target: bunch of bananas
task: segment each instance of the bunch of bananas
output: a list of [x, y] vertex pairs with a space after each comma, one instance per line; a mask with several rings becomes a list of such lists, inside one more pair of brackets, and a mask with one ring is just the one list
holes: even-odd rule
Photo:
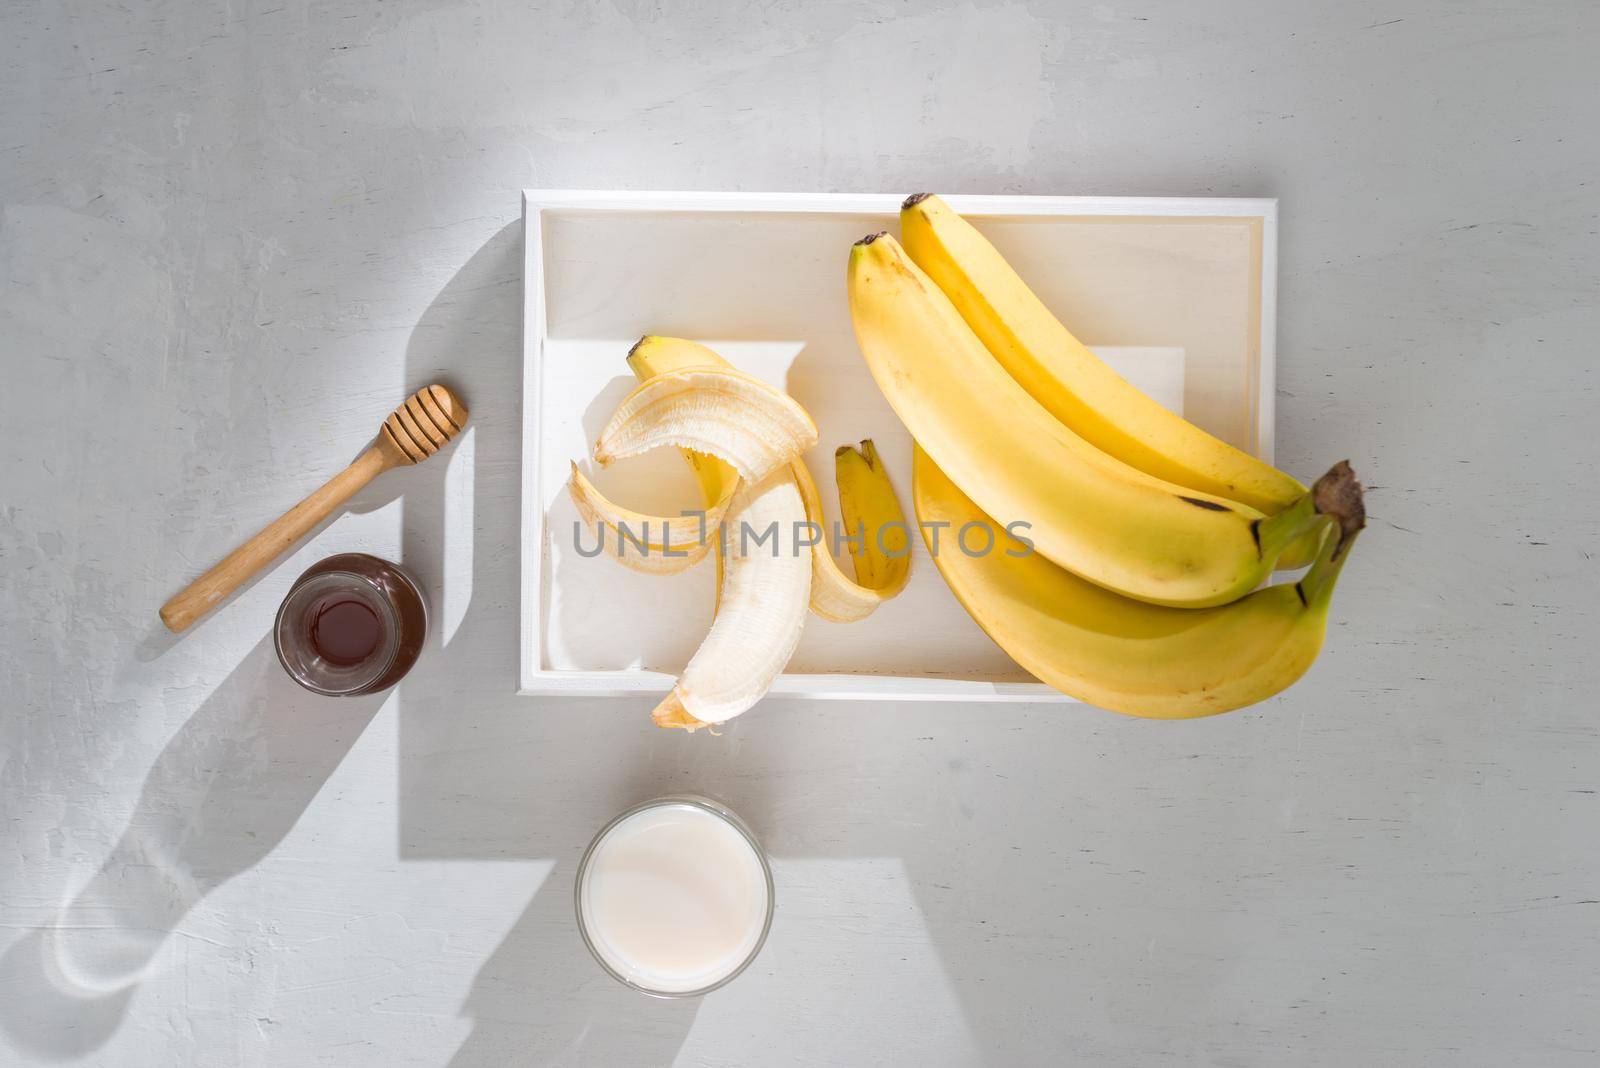
[[[865, 237], [850, 251], [849, 298], [857, 339], [876, 383], [916, 441], [913, 494], [919, 527], [942, 576], [974, 619], [1021, 666], [1064, 693], [1108, 709], [1140, 716], [1179, 718], [1217, 714], [1263, 700], [1295, 682], [1312, 664], [1323, 642], [1332, 589], [1364, 520], [1361, 488], [1346, 462], [1337, 464], [1310, 489], [1157, 405], [1100, 361], [1059, 322], [988, 241], [937, 197], [919, 193], [905, 201], [900, 218], [904, 247], [887, 233]], [[1273, 570], [1310, 564], [1300, 579], [1260, 589]], [[958, 549], [941, 531], [970, 531]], [[1027, 524], [1028, 544], [1012, 535], [1017, 523]]]

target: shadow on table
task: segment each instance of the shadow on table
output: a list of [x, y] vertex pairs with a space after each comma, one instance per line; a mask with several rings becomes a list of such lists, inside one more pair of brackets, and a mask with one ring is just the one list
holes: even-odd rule
[[120, 1024], [128, 1002], [174, 930], [203, 898], [265, 857], [284, 838], [381, 706], [383, 695], [333, 701], [302, 690], [278, 666], [270, 639], [263, 638], [181, 727], [154, 762], [125, 832], [97, 873], [60, 910], [55, 923], [16, 942], [0, 961], [0, 987], [10, 992], [0, 1003], [0, 1025], [17, 1047], [48, 1060], [81, 1057], [105, 1044]]
[[[463, 1066], [577, 1056], [599, 1062], [669, 1062], [688, 1039], [700, 1002], [654, 1002], [616, 985], [589, 960], [573, 926], [572, 869], [591, 831], [631, 802], [671, 792], [702, 792], [723, 799], [748, 819], [774, 856], [841, 858], [900, 858], [933, 941], [940, 946], [963, 1011], [975, 1027], [984, 1027], [985, 1001], [970, 992], [1014, 966], [1003, 946], [973, 936], [985, 887], [952, 894], [952, 871], [1000, 871], [1021, 835], [1004, 822], [1018, 783], [975, 785], [935, 754], [958, 744], [948, 728], [925, 728], [915, 709], [773, 701], [759, 718], [731, 725], [719, 738], [658, 731], [647, 720], [653, 698], [598, 700], [517, 698], [517, 686], [520, 338], [521, 227], [513, 223], [494, 235], [444, 288], [419, 321], [407, 349], [405, 391], [440, 379], [461, 390], [473, 412], [472, 426], [445, 455], [352, 502], [356, 510], [404, 489], [402, 560], [430, 592], [430, 649], [399, 691], [399, 855], [409, 859], [555, 859], [556, 865], [476, 977], [462, 1010], [474, 1023], [455, 1060]], [[276, 666], [269, 641], [263, 638], [203, 703], [154, 762], [127, 829], [98, 873], [62, 909], [58, 923], [15, 944], [0, 961], [0, 1025], [19, 1047], [47, 1060], [81, 1057], [100, 1047], [118, 1028], [131, 996], [190, 909], [225, 881], [255, 865], [283, 839], [382, 704], [382, 697], [328, 701], [299, 690]]]
[[[513, 223], [493, 236], [459, 271], [420, 319], [407, 350], [406, 388], [442, 377], [461, 390], [473, 413], [472, 440], [464, 439], [450, 462], [415, 472], [404, 502], [403, 560], [427, 588], [436, 609], [428, 653], [400, 689], [400, 855], [420, 859], [549, 859], [557, 863], [474, 980], [462, 1011], [474, 1024], [453, 1063], [463, 1066], [571, 1058], [600, 1063], [668, 1063], [686, 1041], [701, 1003], [653, 1001], [616, 984], [589, 959], [573, 924], [572, 885], [575, 865], [591, 831], [632, 802], [672, 792], [706, 792], [726, 801], [761, 828], [804, 825], [806, 811], [876, 804], [872, 799], [812, 796], [823, 789], [803, 781], [778, 781], [759, 770], [771, 757], [748, 748], [737, 727], [719, 739], [659, 731], [647, 719], [655, 698], [588, 700], [516, 697], [519, 592], [515, 582], [519, 525], [521, 226]], [[894, 855], [894, 845], [874, 832], [856, 847], [872, 856]], [[780, 745], [805, 744], [806, 726], [799, 723]], [[776, 704], [769, 715], [783, 717], [804, 706]], [[788, 847], [811, 852], [799, 839]]]
[[[630, 803], [671, 792], [698, 792], [718, 797], [746, 817], [775, 859], [896, 860], [910, 886], [913, 930], [924, 930], [943, 972], [931, 982], [947, 1018], [929, 1027], [985, 1051], [1015, 1048], [1015, 1027], [1049, 1008], [1060, 964], [1045, 953], [1020, 959], [1015, 948], [1042, 923], [1062, 939], [1089, 922], [1037, 897], [1039, 882], [1070, 885], [1085, 849], [1067, 849], [1053, 831], [1062, 813], [1081, 809], [1096, 753], [1083, 736], [1104, 731], [1126, 738], [1147, 728], [1078, 710], [1006, 708], [980, 740], [972, 736], [972, 710], [926, 705], [774, 701], [714, 737], [656, 730], [647, 715], [656, 698], [560, 699], [515, 696], [518, 665], [522, 233], [515, 223], [496, 233], [447, 284], [420, 320], [408, 346], [406, 389], [442, 377], [461, 389], [473, 413], [473, 429], [447, 464], [416, 471], [404, 502], [403, 557], [439, 608], [428, 654], [403, 685], [399, 713], [399, 854], [405, 859], [551, 860], [556, 864], [477, 975], [462, 1009], [473, 1025], [454, 1062], [461, 1066], [576, 1059], [598, 1063], [668, 1063], [687, 1042], [700, 1002], [654, 1002], [614, 984], [588, 957], [573, 925], [573, 870], [591, 832]], [[835, 886], [794, 908], [825, 927], [873, 889]], [[838, 980], [823, 963], [808, 997], [831, 994]], [[774, 937], [783, 937], [785, 900], [781, 886]]]

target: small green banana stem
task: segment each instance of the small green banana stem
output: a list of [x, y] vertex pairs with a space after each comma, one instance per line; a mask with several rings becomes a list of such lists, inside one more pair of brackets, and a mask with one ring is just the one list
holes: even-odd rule
[[1255, 524], [1256, 540], [1262, 559], [1275, 561], [1287, 547], [1318, 525], [1322, 518], [1316, 510], [1312, 495], [1309, 491], [1280, 512], [1257, 520]]

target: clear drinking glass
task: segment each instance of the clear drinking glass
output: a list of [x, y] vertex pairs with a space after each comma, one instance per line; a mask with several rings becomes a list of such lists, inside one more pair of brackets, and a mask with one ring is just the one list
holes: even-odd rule
[[[686, 998], [704, 995], [732, 981], [757, 957], [770, 931], [774, 908], [773, 881], [768, 857], [750, 828], [725, 805], [698, 795], [671, 795], [635, 805], [612, 819], [599, 831], [581, 858], [575, 882], [575, 906], [579, 931], [587, 948], [605, 971], [620, 982], [646, 995], [663, 998]], [[742, 916], [730, 921], [742, 927], [733, 953], [724, 956], [697, 980], [691, 970], [667, 980], [652, 979], [650, 968], [628, 960], [628, 954], [608, 933], [608, 911], [616, 912], [614, 888], [610, 894], [596, 884], [619, 876], [605, 871], [615, 841], [650, 832], [672, 822], [702, 822], [708, 820], [732, 833], [722, 842], [717, 832], [710, 834], [703, 869], [688, 874], [720, 889], [743, 889], [749, 900], [743, 902]], [[622, 875], [635, 876], [639, 894], [670, 892], [672, 876], [696, 865], [680, 850], [659, 854], [680, 871], [664, 873], [650, 869], [648, 848], [642, 854], [635, 849]], [[669, 900], [662, 899], [658, 912], [660, 937], [692, 938], [696, 930], [694, 910], [674, 911]], [[707, 897], [708, 909], [726, 909], [739, 895]], [[662, 844], [680, 847], [685, 839], [680, 836]]]

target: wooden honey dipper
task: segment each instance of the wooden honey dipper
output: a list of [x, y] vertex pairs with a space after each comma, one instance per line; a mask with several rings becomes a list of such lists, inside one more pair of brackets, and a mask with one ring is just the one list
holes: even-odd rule
[[173, 632], [182, 632], [285, 551], [382, 472], [419, 463], [438, 452], [466, 426], [469, 412], [458, 396], [442, 385], [434, 384], [417, 391], [387, 417], [374, 443], [346, 468], [167, 601], [159, 611], [163, 623]]

